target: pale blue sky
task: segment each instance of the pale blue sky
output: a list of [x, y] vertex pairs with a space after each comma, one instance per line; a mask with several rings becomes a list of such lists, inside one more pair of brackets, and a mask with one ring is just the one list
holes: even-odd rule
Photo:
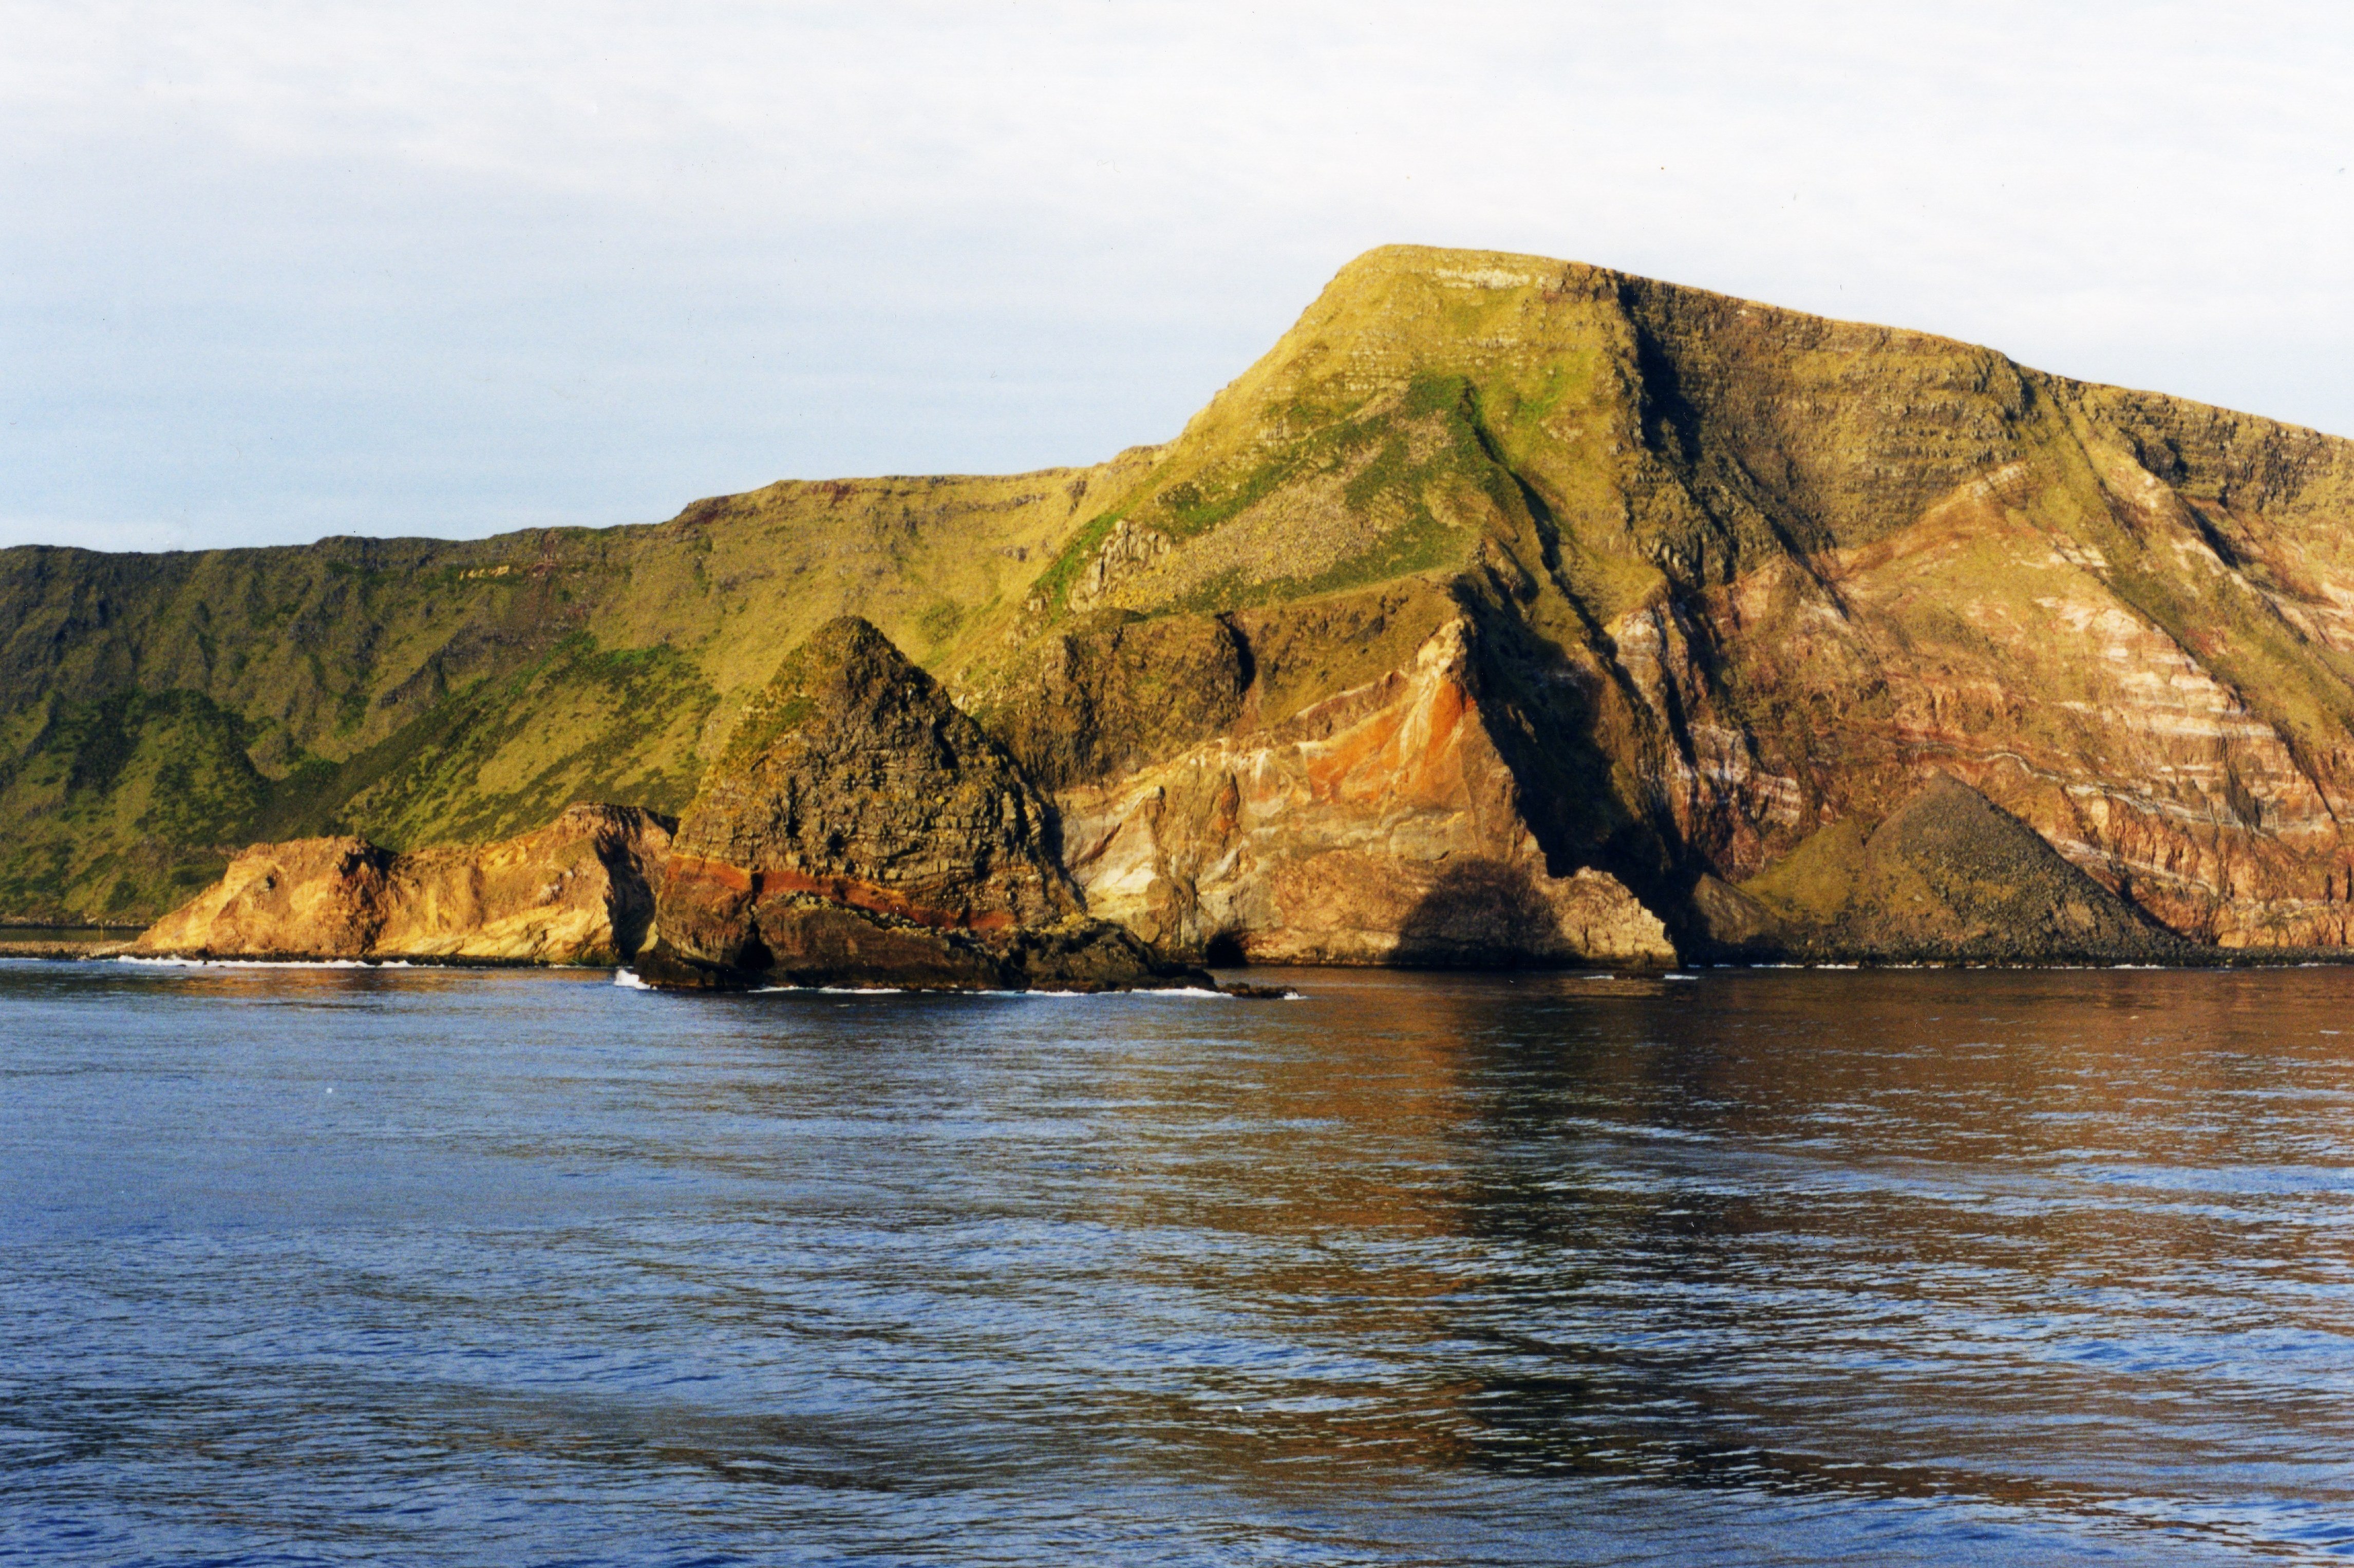
[[1952, 333], [2059, 373], [2147, 386], [2354, 434], [2354, 16], [2338, 5], [1346, 4], [608, 5], [64, 4], [0, 0], [0, 344], [9, 368], [0, 424], [0, 539], [159, 549], [660, 519], [691, 499], [793, 476], [1022, 470], [1162, 439], [1271, 342], [1348, 257], [1383, 241], [1475, 245], [1575, 258], [1813, 310]]

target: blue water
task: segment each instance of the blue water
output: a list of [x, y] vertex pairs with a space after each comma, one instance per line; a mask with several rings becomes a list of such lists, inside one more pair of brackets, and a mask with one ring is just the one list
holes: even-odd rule
[[1304, 1001], [801, 995], [678, 998], [618, 989], [603, 975], [166, 968], [0, 962], [0, 1559], [98, 1563], [1705, 1563], [2337, 1561], [2354, 1542], [2354, 972], [1704, 973], [1694, 981], [1310, 972]]

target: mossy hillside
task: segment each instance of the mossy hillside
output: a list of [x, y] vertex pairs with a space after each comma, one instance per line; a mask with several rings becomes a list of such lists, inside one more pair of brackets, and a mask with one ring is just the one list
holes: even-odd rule
[[[1447, 408], [1451, 428], [1437, 445], [1459, 455], [1452, 468], [1490, 495], [1494, 538], [1524, 562], [1537, 556], [1604, 621], [1663, 590], [1670, 574], [1722, 578], [1749, 552], [1782, 547], [1755, 503], [1722, 495], [1715, 512], [1692, 496], [1672, 460], [1689, 421], [1662, 415], [1676, 397], [1646, 381], [1663, 363], [1655, 340], [1638, 324], [1626, 297], [1640, 284], [1601, 270], [1533, 258], [1389, 248], [1348, 267], [1276, 348], [1200, 414], [1119, 511], [1184, 542], [1218, 531], [1317, 477], [1341, 469], [1346, 481], [1326, 504], [1330, 513], [1364, 516], [1373, 493], [1395, 487], [1413, 498], [1422, 487], [1383, 485], [1407, 464], [1391, 426]], [[1289, 533], [1339, 522], [1291, 511]], [[1312, 579], [1278, 587], [1275, 597], [1327, 588]]]
[[504, 837], [544, 824], [574, 800], [621, 800], [674, 812], [691, 796], [698, 771], [693, 741], [716, 699], [688, 660], [669, 649], [606, 652], [578, 634], [518, 672], [475, 683], [369, 749], [340, 762], [302, 756], [274, 779], [252, 763], [256, 726], [196, 692], [122, 692], [85, 704], [61, 705], [40, 736], [19, 755], [0, 801], [17, 840], [0, 867], [0, 901], [30, 917], [78, 916], [143, 924], [217, 876], [230, 855], [254, 841], [355, 832], [393, 848]]
[[1085, 521], [1135, 461], [995, 478], [790, 482], [694, 504], [667, 524], [539, 531], [474, 541], [330, 539], [304, 547], [135, 556], [34, 546], [0, 551], [0, 716], [52, 695], [76, 702], [129, 687], [196, 690], [257, 724], [282, 726], [289, 752], [341, 760], [376, 745], [450, 691], [530, 661], [573, 631], [588, 631], [605, 648], [671, 645], [691, 652], [718, 689], [748, 691], [769, 676], [779, 652], [846, 608], [860, 609], [910, 647], [938, 642], [944, 606], [962, 615], [1026, 588], [1075, 521]]
[[354, 831], [396, 850], [503, 838], [543, 825], [575, 800], [610, 800], [676, 815], [691, 800], [702, 771], [697, 740], [719, 699], [693, 660], [673, 648], [606, 650], [587, 633], [576, 633], [521, 670], [482, 681], [321, 779], [323, 807], [301, 826], [311, 831]]
[[[1114, 588], [1104, 602], [1147, 613], [1204, 614], [1357, 588], [1406, 575], [1459, 568], [1472, 558], [1476, 534], [1464, 526], [1467, 496], [1482, 490], [1510, 504], [1511, 483], [1483, 451], [1466, 386], [1459, 378], [1431, 376], [1412, 381], [1402, 393], [1348, 417], [1261, 442], [1246, 465], [1191, 464], [1183, 444], [1136, 490], [1073, 535], [1034, 585], [1025, 607], [1040, 628], [1058, 628], [1094, 607], [1076, 593], [1087, 569], [1125, 522], [1180, 546], [1173, 561], [1141, 584]], [[1171, 480], [1170, 473], [1189, 469], [1195, 477]]]
[[[1540, 311], [1532, 343], [1521, 300], [1435, 284], [1416, 270], [1421, 252], [1381, 252], [1346, 269], [1278, 345], [1199, 415], [1112, 513], [1175, 541], [1169, 562], [1118, 601], [1150, 612], [1172, 609], [1197, 612], [1344, 591], [1416, 573], [1458, 570], [1479, 556], [1481, 538], [1525, 567], [1546, 555], [1527, 489], [1510, 463], [1510, 448], [1550, 419], [1611, 400], [1623, 388], [1593, 323], [1573, 311]], [[1109, 531], [1109, 516], [1074, 542], [1043, 583], [1051, 610]]]
[[[256, 838], [350, 829], [402, 848], [522, 832], [579, 796], [676, 810], [776, 656], [843, 606], [869, 610], [914, 648], [939, 647], [972, 610], [1027, 587], [1067, 524], [1109, 486], [1090, 484], [1130, 458], [1098, 470], [979, 479], [791, 483], [696, 504], [668, 524], [619, 529], [542, 531], [475, 542], [330, 540], [305, 548], [122, 556], [44, 548], [1, 551], [0, 780], [32, 780], [3, 799], [20, 842], [0, 888], [0, 913], [46, 918], [77, 911], [143, 921], [168, 906], [192, 865], [211, 868]], [[146, 775], [135, 768], [73, 791], [71, 814], [34, 785], [72, 770], [74, 718], [86, 705], [177, 693], [211, 703], [259, 785], [194, 762], [196, 795], [260, 791], [246, 809], [209, 812], [206, 832], [191, 839], [138, 802], [108, 800]]]
[[23, 918], [49, 923], [139, 924], [211, 881], [278, 798], [278, 786], [257, 771], [247, 754], [250, 727], [198, 693], [127, 691], [86, 702], [49, 705], [37, 736], [18, 754], [0, 792], [0, 810], [13, 829], [0, 860], [0, 906]]

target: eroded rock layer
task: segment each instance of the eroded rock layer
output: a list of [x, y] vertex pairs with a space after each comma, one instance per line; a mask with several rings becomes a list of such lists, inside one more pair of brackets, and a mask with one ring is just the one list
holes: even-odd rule
[[137, 951], [219, 958], [424, 959], [558, 964], [613, 964], [638, 951], [654, 914], [652, 886], [670, 852], [670, 821], [636, 808], [579, 803], [544, 828], [499, 842], [395, 853], [355, 837], [329, 837], [253, 846], [234, 858], [222, 880], [142, 933]]
[[1400, 670], [1315, 704], [1271, 728], [1211, 740], [1101, 786], [1069, 789], [1060, 798], [1066, 853], [1092, 909], [1174, 949], [1282, 963], [1511, 964], [1612, 961], [1671, 964], [1676, 957], [1662, 924], [1612, 875], [1585, 867], [1554, 876], [1522, 810], [1522, 785], [1490, 737], [1476, 688], [1468, 620], [1445, 621]]

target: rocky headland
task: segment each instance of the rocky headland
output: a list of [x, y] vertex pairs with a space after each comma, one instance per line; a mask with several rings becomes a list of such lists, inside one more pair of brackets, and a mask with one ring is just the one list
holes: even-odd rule
[[970, 990], [1093, 991], [1214, 986], [1206, 971], [1164, 960], [1127, 927], [1090, 916], [1053, 849], [1050, 811], [1015, 762], [868, 621], [844, 617], [818, 629], [752, 701], [682, 821], [657, 895], [658, 938], [636, 967], [648, 984], [680, 989], [735, 988], [758, 983]]
[[[1033, 983], [1145, 963], [1653, 964], [1686, 960], [2191, 962], [2354, 948], [2354, 443], [2254, 417], [2030, 370], [1990, 350], [1528, 256], [1389, 247], [1347, 266], [1287, 335], [1169, 441], [1085, 468], [1011, 476], [798, 482], [696, 503], [664, 524], [455, 542], [338, 539], [301, 549], [118, 556], [43, 547], [0, 553], [0, 917], [57, 925], [154, 919], [196, 897], [228, 948], [273, 942], [263, 902], [287, 882], [352, 887], [320, 909], [384, 903], [400, 861], [524, 840], [585, 799], [680, 818], [677, 855], [643, 874], [674, 976], [846, 975], [885, 948], [966, 983]], [[308, 841], [325, 873], [255, 870]], [[608, 951], [587, 931], [541, 941], [538, 953]]]
[[623, 963], [642, 946], [654, 912], [653, 885], [670, 853], [672, 821], [639, 808], [579, 803], [544, 828], [499, 842], [395, 853], [355, 836], [326, 837], [251, 846], [234, 858], [220, 881], [144, 931], [130, 950], [138, 955], [215, 959], [348, 959], [594, 965]]

